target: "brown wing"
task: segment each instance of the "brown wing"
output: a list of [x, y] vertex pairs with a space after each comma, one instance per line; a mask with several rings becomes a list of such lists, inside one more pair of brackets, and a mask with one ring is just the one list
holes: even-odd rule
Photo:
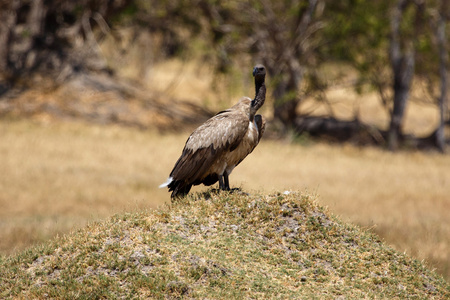
[[237, 147], [240, 142], [247, 131], [248, 125], [248, 117], [241, 113], [235, 111], [227, 110], [218, 114], [204, 123], [191, 134], [186, 143], [181, 156], [176, 163], [170, 175], [174, 181], [180, 181], [186, 184], [191, 184], [207, 176], [209, 173], [211, 165], [219, 159], [225, 151], [229, 151]]

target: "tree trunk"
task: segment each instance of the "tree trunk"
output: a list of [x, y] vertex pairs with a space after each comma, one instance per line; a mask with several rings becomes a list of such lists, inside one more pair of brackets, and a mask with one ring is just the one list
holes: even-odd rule
[[275, 107], [274, 113], [274, 117], [282, 123], [285, 130], [293, 125], [297, 115], [296, 113], [296, 109], [298, 102], [297, 100], [293, 99], [288, 101], [287, 101]]
[[11, 43], [11, 39], [12, 31], [17, 21], [17, 15], [16, 11], [20, 4], [20, 1], [14, 0], [6, 4], [4, 3], [0, 5], [0, 20], [1, 18], [0, 27], [0, 75], [7, 76], [9, 68], [9, 51]]
[[402, 134], [401, 128], [407, 103], [409, 96], [414, 70], [414, 53], [411, 51], [400, 58], [393, 64], [394, 78], [393, 91], [394, 89], [394, 101], [388, 136], [388, 148], [392, 151], [398, 150], [399, 138]]
[[[405, 10], [409, 3], [409, 0], [400, 0], [395, 9], [391, 21], [390, 57], [394, 78], [393, 86], [394, 96], [393, 107], [387, 141], [388, 143], [388, 148], [392, 151], [397, 150], [399, 145], [399, 138], [402, 134], [401, 128], [405, 110], [409, 96], [410, 89], [414, 73], [415, 61], [414, 45], [412, 41], [401, 41], [400, 24]], [[401, 43], [406, 44], [406, 49], [401, 50]]]
[[25, 68], [31, 69], [35, 66], [38, 59], [38, 52], [42, 49], [38, 49], [37, 45], [40, 43], [39, 40], [43, 39], [43, 34], [45, 22], [46, 9], [44, 5], [43, 0], [32, 0], [31, 6], [27, 21], [27, 26], [29, 31], [30, 37], [29, 50], [28, 48], [24, 55], [25, 64]]
[[444, 133], [445, 121], [446, 104], [447, 96], [447, 72], [448, 54], [446, 48], [446, 32], [445, 34], [446, 18], [447, 18], [445, 14], [446, 9], [446, 1], [442, 1], [442, 8], [439, 15], [439, 19], [438, 23], [436, 36], [437, 36], [439, 51], [439, 61], [440, 63], [439, 70], [441, 82], [441, 92], [438, 100], [439, 104], [440, 120], [438, 128], [436, 130], [436, 145], [441, 152], [445, 152], [445, 137]]
[[290, 83], [283, 82], [279, 82], [275, 88], [272, 94], [275, 100], [274, 107], [274, 118], [280, 121], [283, 125], [284, 129], [292, 127], [295, 122], [296, 116], [296, 109], [299, 102], [297, 97], [298, 89], [298, 84], [291, 79], [287, 79]]

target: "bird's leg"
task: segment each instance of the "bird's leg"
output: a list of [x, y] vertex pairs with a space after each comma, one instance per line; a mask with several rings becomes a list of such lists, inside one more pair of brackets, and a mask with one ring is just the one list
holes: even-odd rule
[[223, 190], [225, 189], [224, 186], [224, 180], [223, 175], [219, 175], [218, 178], [219, 176], [219, 189]]
[[229, 180], [228, 175], [225, 171], [223, 175], [219, 175], [219, 189], [229, 191], [230, 189], [229, 184]]
[[223, 177], [224, 175], [224, 190], [230, 191], [228, 190], [230, 190], [229, 181], [228, 173], [225, 170]]

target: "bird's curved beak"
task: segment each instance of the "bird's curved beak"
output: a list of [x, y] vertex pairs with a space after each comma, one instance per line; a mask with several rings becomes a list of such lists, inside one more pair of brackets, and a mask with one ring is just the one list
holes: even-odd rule
[[253, 70], [253, 76], [255, 76], [257, 71], [257, 67], [256, 66]]

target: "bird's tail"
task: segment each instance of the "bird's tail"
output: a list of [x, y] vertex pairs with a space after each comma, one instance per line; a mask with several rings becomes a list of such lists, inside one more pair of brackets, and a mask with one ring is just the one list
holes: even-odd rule
[[166, 182], [160, 185], [159, 184], [159, 188], [163, 188], [168, 186], [172, 183], [173, 179], [172, 177], [169, 177]]
[[169, 187], [169, 191], [172, 191], [171, 198], [181, 197], [187, 195], [190, 190], [192, 186], [192, 184], [187, 184], [182, 181], [176, 180], [175, 181], [173, 177], [169, 177], [166, 182], [160, 185], [159, 184], [159, 188]]

